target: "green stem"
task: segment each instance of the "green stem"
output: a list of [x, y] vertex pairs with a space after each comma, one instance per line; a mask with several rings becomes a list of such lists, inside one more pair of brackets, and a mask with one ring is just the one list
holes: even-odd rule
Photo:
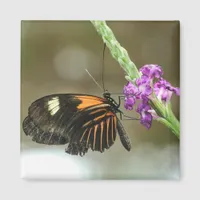
[[151, 100], [150, 105], [151, 103], [151, 107], [155, 110], [159, 117], [155, 119], [158, 121], [162, 123], [168, 127], [179, 139], [180, 137], [180, 126], [179, 122], [172, 111], [170, 102], [166, 104], [162, 102], [157, 98], [154, 96]]
[[175, 119], [171, 121], [170, 121], [166, 119], [162, 118], [159, 118], [156, 120], [162, 123], [166, 126], [176, 135], [179, 140], [180, 138], [180, 128], [179, 123], [175, 122], [175, 123], [173, 122], [178, 120], [176, 118], [174, 115]]
[[116, 39], [112, 31], [107, 25], [105, 21], [91, 21], [94, 26], [99, 34], [101, 35], [104, 42], [109, 49], [112, 55], [119, 63], [122, 68], [123, 68], [127, 75], [126, 74], [126, 78], [129, 82], [130, 81], [134, 82], [135, 79], [140, 77], [139, 71], [138, 70], [136, 66], [130, 59], [128, 53], [120, 44]]

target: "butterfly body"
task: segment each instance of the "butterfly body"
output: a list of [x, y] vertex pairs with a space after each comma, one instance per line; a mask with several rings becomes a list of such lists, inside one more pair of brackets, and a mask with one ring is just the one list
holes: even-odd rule
[[104, 152], [105, 149], [109, 149], [114, 143], [116, 138], [117, 132], [123, 145], [129, 152], [131, 148], [131, 143], [121, 123], [116, 114], [120, 112], [119, 107], [120, 106], [114, 99], [110, 97], [110, 93], [105, 92], [102, 98], [97, 96], [81, 94], [55, 94], [42, 97], [31, 104], [28, 110], [28, 115], [23, 122], [23, 129], [26, 135], [31, 136], [33, 141], [43, 144], [54, 145], [58, 145], [69, 144], [65, 151], [70, 154], [83, 156], [90, 148], [94, 151]]

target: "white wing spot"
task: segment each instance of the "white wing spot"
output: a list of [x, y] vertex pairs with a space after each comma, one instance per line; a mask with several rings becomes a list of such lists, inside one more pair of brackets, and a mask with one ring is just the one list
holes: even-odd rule
[[57, 97], [53, 97], [52, 99], [48, 101], [48, 111], [50, 111], [50, 113], [52, 116], [56, 114], [56, 112], [60, 109], [60, 105], [59, 98]]

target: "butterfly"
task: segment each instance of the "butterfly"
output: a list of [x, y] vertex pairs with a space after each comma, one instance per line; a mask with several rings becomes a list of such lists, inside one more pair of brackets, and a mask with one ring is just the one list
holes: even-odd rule
[[28, 115], [23, 122], [23, 129], [26, 135], [32, 137], [32, 140], [37, 143], [49, 145], [68, 145], [64, 152], [73, 155], [77, 155], [84, 156], [90, 148], [93, 151], [98, 151], [102, 153], [113, 145], [118, 135], [122, 144], [127, 151], [131, 151], [131, 143], [129, 137], [116, 114], [118, 113], [122, 114], [122, 112], [119, 108], [120, 104], [113, 99], [108, 91], [105, 91], [101, 97], [83, 94], [54, 94], [43, 97], [33, 102], [28, 109]]

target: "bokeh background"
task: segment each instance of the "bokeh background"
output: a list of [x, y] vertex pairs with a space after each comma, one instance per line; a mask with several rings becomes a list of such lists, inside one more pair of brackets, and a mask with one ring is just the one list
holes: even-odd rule
[[[177, 180], [180, 176], [179, 149], [179, 141], [165, 126], [154, 121], [150, 130], [146, 130], [139, 122], [127, 120], [122, 122], [132, 141], [132, 149], [129, 153], [124, 149], [117, 136], [115, 144], [108, 150], [103, 153], [89, 151], [84, 157], [78, 157], [69, 155], [64, 152], [65, 146], [46, 146], [32, 142], [31, 138], [27, 137], [21, 127], [21, 164], [22, 176], [27, 178], [54, 179], [173, 179]], [[87, 74], [85, 68], [89, 71], [97, 81], [101, 84], [101, 77], [103, 45], [102, 39], [97, 33], [92, 24], [88, 21], [21, 21], [21, 123], [26, 116], [29, 105], [37, 99], [46, 95], [57, 93], [83, 93], [101, 96], [102, 92]], [[180, 65], [179, 61], [180, 45], [180, 29], [178, 21], [107, 21], [108, 26], [111, 28], [120, 44], [127, 50], [132, 61], [139, 67], [143, 65], [152, 63], [162, 65], [164, 72], [164, 77], [175, 86], [180, 87]], [[112, 57], [108, 49], [105, 50], [105, 58], [104, 83], [106, 88], [112, 93], [121, 93], [126, 82], [124, 76], [124, 72], [117, 62]], [[172, 96], [172, 104], [174, 113], [179, 119], [179, 97]], [[132, 116], [136, 115], [134, 111], [130, 112], [125, 111], [125, 113]], [[117, 100], [117, 96], [112, 97]], [[121, 107], [123, 109], [123, 103]]]

